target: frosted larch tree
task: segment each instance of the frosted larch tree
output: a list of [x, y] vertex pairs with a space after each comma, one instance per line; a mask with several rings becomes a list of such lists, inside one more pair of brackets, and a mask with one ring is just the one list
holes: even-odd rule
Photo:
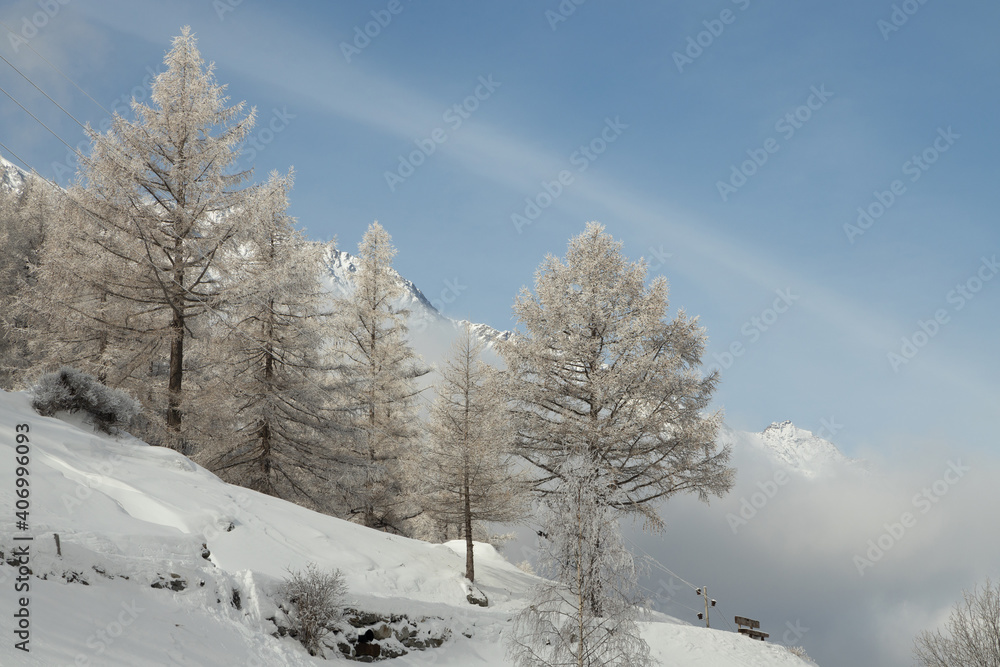
[[[698, 372], [706, 335], [683, 311], [668, 321], [667, 281], [657, 277], [647, 286], [645, 264], [628, 262], [611, 236], [597, 223], [589, 223], [583, 234], [571, 239], [565, 260], [549, 255], [536, 273], [535, 295], [523, 289], [513, 308], [523, 331], [500, 348], [506, 365], [505, 390], [512, 407], [516, 452], [528, 466], [532, 486], [550, 512], [606, 520], [626, 514], [642, 516], [647, 527], [662, 527], [653, 503], [681, 492], [693, 492], [706, 501], [709, 494], [722, 495], [732, 487], [733, 471], [727, 467], [730, 451], [714, 444], [720, 417], [705, 414], [718, 375]], [[575, 590], [593, 618], [602, 618], [608, 610], [626, 604], [604, 578], [629, 570], [630, 557], [625, 550], [612, 571], [584, 554], [583, 543], [597, 555], [614, 550], [614, 531], [590, 531], [587, 524], [569, 522], [567, 529], [543, 536], [542, 553], [577, 554], [562, 561], [559, 584]], [[581, 496], [581, 479], [610, 491]]]
[[334, 337], [345, 403], [343, 407], [353, 434], [348, 440], [344, 452], [348, 464], [338, 486], [347, 509], [347, 516], [369, 527], [399, 533], [406, 532], [407, 521], [420, 514], [410, 501], [405, 478], [411, 461], [416, 457], [419, 437], [415, 401], [420, 392], [415, 380], [427, 372], [406, 340], [406, 312], [397, 306], [403, 291], [398, 276], [391, 268], [395, 252], [390, 236], [378, 222], [374, 222], [365, 233], [359, 247], [359, 265], [353, 291], [336, 303]]
[[[82, 186], [71, 193], [99, 227], [90, 240], [100, 248], [100, 253], [85, 258], [92, 266], [110, 263], [116, 276], [104, 298], [121, 303], [136, 336], [144, 338], [151, 353], [163, 355], [159, 345], [167, 346], [166, 426], [175, 439], [180, 441], [184, 400], [185, 346], [196, 320], [214, 309], [221, 298], [217, 267], [249, 214], [253, 188], [238, 188], [249, 174], [235, 169], [241, 143], [254, 123], [254, 109], [244, 115], [244, 102], [229, 106], [224, 87], [216, 82], [212, 66], [204, 63], [189, 28], [184, 28], [165, 57], [166, 70], [153, 80], [150, 106], [133, 100], [134, 121], [116, 115], [107, 134], [93, 134], [93, 151], [82, 163]], [[76, 271], [85, 284], [97, 284], [85, 265]]]
[[426, 483], [424, 505], [431, 516], [441, 523], [460, 526], [466, 542], [466, 577], [474, 582], [474, 525], [486, 521], [511, 522], [522, 518], [526, 511], [521, 481], [512, 466], [510, 429], [506, 421], [506, 408], [491, 379], [491, 369], [480, 360], [485, 344], [466, 326], [454, 343], [437, 388], [437, 397], [430, 414], [428, 447], [420, 466]]
[[286, 212], [292, 177], [273, 174], [269, 183], [257, 191], [248, 228], [238, 236], [239, 272], [226, 277], [235, 283], [228, 293], [224, 322], [219, 326], [213, 362], [220, 368], [218, 390], [229, 395], [234, 422], [231, 435], [219, 434], [208, 467], [227, 480], [276, 497], [287, 498], [320, 510], [332, 510], [327, 499], [335, 465], [334, 438], [337, 433], [336, 422], [331, 418], [329, 353], [325, 339], [325, 298], [320, 283], [324, 246], [306, 241]]
[[983, 585], [963, 593], [963, 601], [954, 605], [945, 626], [945, 633], [939, 630], [921, 632], [915, 640], [914, 656], [919, 667], [1000, 667], [1000, 588], [988, 578]]
[[9, 390], [14, 388], [30, 365], [34, 356], [29, 339], [28, 320], [18, 307], [19, 300], [25, 296], [34, 280], [33, 269], [37, 265], [46, 230], [46, 220], [52, 212], [54, 196], [50, 185], [35, 177], [28, 177], [17, 191], [0, 183], [0, 296], [0, 387]]
[[615, 510], [641, 514], [652, 527], [661, 525], [652, 504], [681, 492], [693, 492], [706, 501], [710, 493], [721, 496], [731, 488], [734, 471], [726, 465], [731, 451], [714, 443], [721, 416], [705, 414], [718, 379], [717, 372], [705, 376], [699, 372], [705, 341], [704, 331], [682, 311], [668, 320], [667, 282], [659, 276], [646, 285], [646, 269], [643, 262], [630, 263], [621, 253], [621, 246], [597, 223], [589, 223], [584, 233], [571, 239], [565, 261], [549, 255], [536, 273], [534, 295], [524, 288], [514, 303], [515, 316], [524, 330], [499, 348], [507, 367], [505, 391], [511, 401], [515, 431], [515, 451], [531, 467], [533, 488], [542, 496], [562, 492], [560, 465], [566, 457], [585, 456], [620, 491], [612, 502]]
[[508, 655], [518, 667], [550, 667], [576, 665], [580, 667], [645, 667], [653, 665], [647, 644], [641, 639], [636, 621], [638, 617], [638, 601], [634, 560], [625, 546], [614, 506], [621, 491], [611, 484], [607, 471], [596, 468], [585, 456], [569, 455], [560, 462], [561, 493], [548, 496], [542, 501], [541, 534], [545, 536], [537, 560], [538, 573], [548, 579], [534, 589], [528, 606], [515, 616], [512, 631], [506, 639]]
[[103, 250], [109, 232], [72, 197], [60, 192], [55, 195], [46, 222], [46, 231], [37, 261], [32, 267], [30, 284], [17, 301], [15, 311], [26, 324], [28, 340], [39, 370], [70, 366], [95, 376], [103, 383], [132, 390], [149, 378], [151, 351], [156, 345], [150, 334], [154, 328], [150, 313], [118, 297], [131, 289], [137, 267], [123, 264]]

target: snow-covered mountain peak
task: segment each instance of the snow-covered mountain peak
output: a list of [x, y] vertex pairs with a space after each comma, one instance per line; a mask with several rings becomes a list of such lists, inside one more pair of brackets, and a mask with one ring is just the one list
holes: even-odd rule
[[797, 431], [804, 430], [796, 428], [791, 420], [786, 420], [781, 422], [773, 422], [766, 428], [764, 432], [775, 431], [788, 431], [793, 430]]
[[744, 431], [738, 431], [724, 425], [721, 430], [719, 437], [720, 442], [732, 445], [735, 450], [762, 454], [776, 463], [794, 472], [810, 478], [833, 473], [845, 467], [863, 470], [867, 469], [864, 461], [849, 458], [840, 451], [835, 444], [823, 437], [823, 430], [819, 434], [797, 427], [793, 422], [786, 420], [779, 422], [774, 422], [759, 433]]
[[[331, 291], [336, 294], [343, 295], [353, 291], [360, 260], [346, 251], [341, 251], [331, 247], [326, 251], [325, 260], [329, 273]], [[394, 270], [392, 272], [397, 282], [403, 289], [403, 296], [396, 306], [410, 311], [410, 317], [416, 319], [443, 320], [443, 317], [415, 284], [404, 278]]]
[[20, 191], [23, 187], [26, 180], [29, 176], [29, 174], [4, 158], [0, 155], [0, 187], [6, 188], [15, 191]]
[[[488, 344], [508, 339], [512, 333], [508, 331], [499, 331], [488, 325], [449, 318], [442, 314], [414, 283], [393, 270], [397, 283], [402, 287], [403, 295], [396, 304], [397, 308], [409, 311], [409, 326], [412, 333], [426, 332], [428, 328], [444, 325], [451, 329], [460, 330], [466, 325], [470, 326], [474, 333]], [[353, 290], [359, 265], [359, 258], [347, 252], [328, 247], [324, 256], [324, 262], [327, 268], [325, 279], [329, 292], [337, 296], [348, 294]]]
[[851, 459], [843, 455], [833, 443], [808, 430], [797, 427], [790, 420], [772, 423], [758, 435], [761, 445], [773, 456], [790, 467], [798, 470], [807, 476], [813, 476], [832, 465], [839, 465], [851, 463]]

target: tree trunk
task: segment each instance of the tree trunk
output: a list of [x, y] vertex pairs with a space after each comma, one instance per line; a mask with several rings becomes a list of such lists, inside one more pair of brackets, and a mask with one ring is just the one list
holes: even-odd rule
[[581, 493], [578, 489], [576, 506], [577, 540], [577, 588], [578, 592], [577, 609], [578, 630], [579, 634], [578, 641], [578, 652], [577, 661], [578, 667], [584, 667], [584, 651], [585, 647], [584, 632], [585, 626], [584, 622], [585, 616], [584, 577], [582, 560], [583, 548], [583, 543], [582, 497]]
[[[470, 582], [474, 581], [474, 549], [472, 531], [472, 515], [470, 485], [470, 464], [469, 457], [470, 437], [471, 379], [470, 375], [471, 371], [468, 354], [468, 347], [466, 347], [464, 394], [464, 407], [463, 436], [465, 452], [463, 456], [463, 477], [464, 515], [467, 553], [466, 558], [466, 576]], [[466, 338], [466, 343], [470, 342]]]
[[184, 274], [182, 262], [182, 238], [175, 238], [173, 264], [172, 268], [174, 285], [172, 300], [173, 316], [170, 327], [171, 343], [169, 366], [167, 427], [178, 439], [176, 445], [179, 451], [185, 453], [185, 445], [181, 437], [182, 415], [181, 411], [185, 322], [185, 313]]
[[[108, 365], [105, 356], [108, 345], [108, 333], [106, 328], [102, 327], [98, 336], [98, 356], [97, 356], [99, 367], [97, 377], [100, 383], [107, 384], [108, 372]], [[100, 300], [102, 307], [102, 317], [104, 316], [103, 307], [107, 300], [107, 293], [102, 290]]]
[[366, 477], [364, 525], [372, 528], [376, 527], [375, 512], [375, 484], [372, 478], [377, 461], [376, 452], [381, 443], [377, 442], [376, 429], [377, 420], [376, 407], [376, 383], [378, 379], [378, 369], [376, 361], [377, 334], [376, 330], [377, 324], [374, 313], [371, 313], [373, 319], [370, 325], [370, 375], [368, 391], [368, 417], [370, 433], [368, 445], [369, 463], [370, 469], [366, 472]]
[[182, 423], [181, 407], [183, 368], [184, 333], [184, 316], [182, 308], [174, 310], [174, 315], [170, 326], [171, 336], [168, 389], [168, 405], [167, 420], [168, 428], [179, 437]]
[[[261, 451], [260, 462], [260, 472], [262, 476], [262, 486], [261, 491], [270, 495], [277, 496], [271, 477], [272, 467], [272, 451], [270, 415], [266, 415], [262, 421], [259, 434]], [[274, 339], [274, 298], [268, 301], [267, 343], [265, 345], [265, 358], [264, 377], [265, 391], [270, 395], [274, 371], [274, 355], [272, 343]]]
[[474, 549], [472, 529], [472, 518], [469, 474], [467, 468], [464, 474], [463, 484], [464, 504], [464, 517], [467, 553], [466, 554], [466, 576], [470, 582], [474, 582]]

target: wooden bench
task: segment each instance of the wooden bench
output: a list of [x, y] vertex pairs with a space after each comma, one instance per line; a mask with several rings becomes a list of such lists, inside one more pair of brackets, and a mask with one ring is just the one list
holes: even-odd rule
[[769, 633], [759, 631], [760, 625], [759, 621], [739, 616], [735, 616], [735, 622], [738, 627], [738, 633], [748, 636], [752, 639], [764, 641], [769, 637]]

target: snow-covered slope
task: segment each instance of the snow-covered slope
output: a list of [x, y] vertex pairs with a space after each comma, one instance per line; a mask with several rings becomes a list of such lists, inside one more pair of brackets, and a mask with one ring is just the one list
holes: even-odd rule
[[[487, 545], [477, 545], [477, 585], [491, 601], [487, 608], [469, 605], [460, 544], [437, 545], [386, 535], [227, 484], [181, 455], [125, 436], [117, 439], [95, 434], [75, 416], [64, 421], [35, 415], [25, 394], [0, 393], [0, 609], [0, 665], [71, 665], [315, 665], [328, 663], [308, 656], [295, 640], [275, 637], [276, 589], [288, 569], [300, 569], [309, 563], [344, 571], [354, 608], [377, 614], [404, 614], [424, 633], [444, 640], [441, 647], [413, 650], [386, 665], [505, 665], [502, 637], [536, 579], [514, 567]], [[729, 632], [693, 627], [658, 614], [641, 623], [643, 632], [660, 664], [682, 667], [801, 667], [804, 663], [780, 646], [752, 641]], [[15, 526], [15, 426], [28, 424], [30, 488], [27, 531]], [[31, 653], [15, 649], [15, 610], [27, 599]], [[19, 548], [27, 546], [30, 574], [19, 574]], [[55, 533], [59, 535], [62, 555], [56, 553]], [[31, 587], [15, 593], [18, 583]]]

